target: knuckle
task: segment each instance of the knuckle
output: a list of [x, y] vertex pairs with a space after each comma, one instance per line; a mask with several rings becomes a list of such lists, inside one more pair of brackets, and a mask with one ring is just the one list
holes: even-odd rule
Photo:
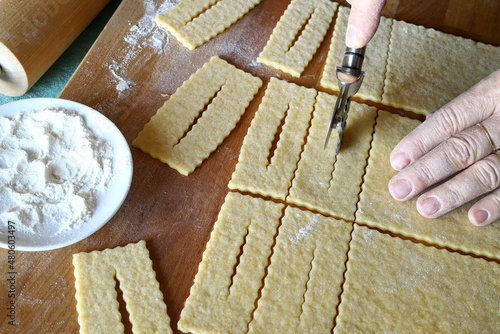
[[450, 138], [447, 143], [447, 147], [445, 151], [448, 156], [449, 161], [457, 167], [462, 168], [469, 166], [478, 160], [478, 155], [476, 147], [478, 147], [477, 140], [469, 136], [458, 135]]
[[500, 208], [500, 191], [497, 191], [488, 196], [490, 201], [491, 200], [494, 206], [498, 211], [498, 218], [500, 218], [500, 209], [497, 208], [499, 208]]
[[467, 200], [463, 191], [463, 189], [458, 189], [454, 187], [451, 187], [447, 189], [447, 194], [446, 196], [449, 204], [450, 203], [450, 209], [453, 209], [465, 203]]
[[462, 128], [460, 120], [456, 115], [456, 111], [449, 105], [444, 105], [440, 110], [435, 116], [436, 120], [437, 128], [441, 131], [448, 137], [456, 133]]
[[419, 189], [422, 190], [428, 187], [437, 182], [436, 176], [434, 171], [429, 165], [425, 164], [420, 164], [418, 169], [415, 170], [413, 174], [416, 181], [416, 184]]
[[416, 138], [413, 142], [413, 144], [415, 147], [414, 151], [419, 153], [417, 154], [420, 155], [421, 155], [428, 151], [429, 149], [425, 143], [422, 138]]
[[475, 177], [480, 186], [489, 190], [490, 191], [495, 189], [500, 186], [500, 168], [497, 163], [496, 163], [490, 159], [483, 159], [476, 164], [475, 173]]
[[436, 197], [440, 198], [442, 202], [442, 206], [443, 213], [447, 212], [456, 208], [460, 206], [468, 201], [467, 195], [464, 191], [463, 187], [455, 182], [449, 181], [451, 182], [446, 182], [438, 186], [429, 192], [435, 193]]

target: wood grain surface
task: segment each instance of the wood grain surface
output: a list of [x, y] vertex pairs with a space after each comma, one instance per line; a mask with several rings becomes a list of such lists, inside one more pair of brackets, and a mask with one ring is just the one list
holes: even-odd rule
[[[163, 30], [156, 27], [152, 21], [153, 17], [171, 4], [161, 0], [124, 0], [60, 96], [95, 108], [114, 122], [130, 143], [157, 110], [184, 81], [215, 54], [240, 68], [262, 78], [265, 83], [232, 133], [210, 157], [188, 177], [182, 176], [171, 168], [137, 149], [133, 148], [134, 176], [129, 194], [120, 210], [102, 229], [79, 243], [57, 250], [42, 252], [17, 252], [16, 313], [16, 328], [9, 326], [5, 315], [9, 300], [7, 293], [7, 251], [0, 250], [0, 272], [3, 276], [0, 291], [0, 333], [78, 333], [78, 328], [72, 259], [72, 254], [121, 246], [144, 239], [150, 252], [165, 300], [173, 329], [177, 333], [176, 324], [195, 275], [214, 222], [228, 190], [227, 186], [237, 161], [241, 144], [251, 120], [260, 102], [269, 78], [275, 76], [309, 87], [319, 88], [319, 76], [326, 57], [333, 24], [314, 59], [301, 78], [295, 79], [256, 62], [256, 58], [266, 43], [275, 25], [288, 5], [290, 0], [264, 0], [232, 27], [197, 49], [189, 51]], [[387, 16], [495, 45], [500, 47], [500, 2], [493, 0], [389, 0], [383, 14]], [[126, 331], [132, 332], [124, 312]], [[340, 1], [341, 5], [347, 5], [346, 1]]]

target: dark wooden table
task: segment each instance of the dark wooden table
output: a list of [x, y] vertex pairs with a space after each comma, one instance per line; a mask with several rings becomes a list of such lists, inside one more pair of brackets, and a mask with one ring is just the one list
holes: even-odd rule
[[[144, 239], [150, 252], [174, 331], [185, 300], [188, 295], [211, 230], [228, 189], [227, 185], [236, 164], [243, 138], [264, 93], [262, 88], [236, 128], [217, 150], [190, 176], [184, 177], [164, 164], [133, 148], [134, 176], [128, 197], [114, 218], [95, 234], [76, 244], [57, 250], [41, 252], [16, 252], [16, 328], [9, 326], [5, 314], [9, 301], [7, 279], [8, 266], [6, 250], [0, 250], [0, 271], [3, 275], [0, 291], [0, 333], [76, 333], [80, 330], [77, 320], [72, 254], [121, 246]], [[327, 53], [333, 25], [330, 29], [316, 56], [301, 78], [294, 79], [256, 62], [256, 58], [266, 43], [274, 27], [290, 1], [286, 0], [264, 0], [230, 29], [193, 51], [189, 51], [166, 32], [156, 27], [151, 21], [163, 0], [124, 0], [59, 97], [83, 103], [103, 113], [119, 127], [130, 144], [147, 121], [177, 88], [212, 56], [217, 55], [242, 69], [260, 77], [266, 82], [273, 75], [307, 86], [319, 88], [318, 81]], [[500, 2], [491, 0], [389, 0], [383, 15], [487, 43], [500, 46]]]

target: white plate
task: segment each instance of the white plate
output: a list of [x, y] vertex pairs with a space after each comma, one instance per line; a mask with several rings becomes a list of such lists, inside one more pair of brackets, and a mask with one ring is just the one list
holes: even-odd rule
[[[11, 118], [20, 113], [24, 112], [58, 108], [75, 111], [85, 119], [86, 124], [94, 133], [96, 137], [106, 140], [114, 150], [113, 165], [117, 167], [106, 191], [98, 193], [96, 208], [91, 218], [80, 227], [64, 231], [56, 235], [44, 235], [43, 232], [35, 234], [31, 232], [24, 232], [18, 227], [15, 232], [15, 249], [25, 251], [39, 251], [55, 249], [70, 245], [86, 238], [98, 230], [112, 218], [124, 201], [129, 190], [132, 178], [133, 169], [132, 158], [129, 146], [119, 129], [107, 118], [95, 110], [82, 104], [68, 100], [53, 98], [34, 98], [11, 102], [0, 106], [0, 117], [4, 116]], [[7, 234], [7, 222], [0, 222], [0, 228], [4, 230], [0, 234], [0, 248], [8, 248]]]

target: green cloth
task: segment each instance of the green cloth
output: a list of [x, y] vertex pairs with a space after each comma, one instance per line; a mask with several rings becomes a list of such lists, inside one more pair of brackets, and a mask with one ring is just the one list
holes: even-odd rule
[[103, 29], [119, 5], [121, 0], [111, 0], [109, 4], [105, 7], [73, 43], [69, 47], [61, 56], [34, 85], [27, 93], [19, 97], [11, 97], [0, 94], [0, 105], [16, 100], [37, 97], [57, 97], [60, 93]]

